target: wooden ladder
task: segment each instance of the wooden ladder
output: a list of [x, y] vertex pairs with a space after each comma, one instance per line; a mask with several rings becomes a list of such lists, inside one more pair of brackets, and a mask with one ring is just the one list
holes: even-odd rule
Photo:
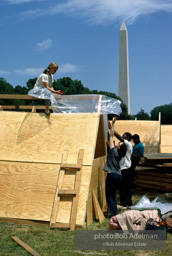
[[[71, 232], [75, 229], [76, 221], [76, 217], [78, 205], [80, 187], [81, 179], [81, 174], [83, 162], [84, 150], [80, 148], [78, 155], [78, 159], [77, 164], [69, 164], [65, 162], [67, 162], [68, 150], [65, 150], [63, 154], [62, 160], [59, 172], [58, 180], [56, 190], [54, 202], [50, 221], [50, 228], [70, 228]], [[60, 223], [56, 222], [57, 214], [59, 206], [60, 198], [65, 195], [69, 195], [73, 197], [71, 211], [70, 218], [70, 222], [68, 223]], [[75, 172], [75, 182], [74, 189], [70, 190], [64, 190], [61, 189], [63, 184], [64, 177], [66, 173], [66, 170], [72, 172], [70, 173]]]

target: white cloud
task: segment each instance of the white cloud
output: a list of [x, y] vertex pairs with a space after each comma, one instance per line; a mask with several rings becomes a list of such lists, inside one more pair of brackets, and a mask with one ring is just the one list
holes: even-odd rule
[[0, 75], [7, 75], [11, 73], [9, 72], [4, 70], [0, 70]]
[[[18, 69], [13, 71], [18, 75], [27, 75], [38, 76], [42, 73], [45, 68], [27, 68], [23, 69]], [[79, 67], [75, 65], [71, 64], [67, 64], [69, 63], [59, 66], [58, 73], [61, 74], [70, 73], [74, 73], [78, 71], [79, 69]]]
[[19, 69], [14, 71], [16, 74], [21, 75], [32, 75], [37, 76], [41, 74], [45, 68], [26, 68], [24, 69]]
[[52, 46], [52, 40], [50, 39], [46, 39], [48, 40], [45, 40], [41, 42], [37, 43], [37, 46], [38, 50], [42, 50], [40, 51], [48, 49]]
[[30, 11], [23, 13], [23, 18], [30, 17], [37, 17], [41, 15], [54, 15], [60, 13], [64, 13], [76, 16], [79, 16], [83, 20], [89, 22], [93, 24], [100, 24], [109, 22], [113, 22], [117, 20], [123, 20], [127, 23], [133, 23], [139, 16], [144, 15], [148, 15], [160, 11], [172, 12], [172, 0], [65, 0], [49, 8], [48, 9], [48, 5], [46, 10], [42, 9], [37, 9], [35, 13]]
[[61, 66], [59, 66], [58, 72], [62, 74], [67, 73], [74, 73], [78, 71], [79, 69], [79, 67], [75, 65], [71, 64], [67, 64], [69, 63], [65, 64]]

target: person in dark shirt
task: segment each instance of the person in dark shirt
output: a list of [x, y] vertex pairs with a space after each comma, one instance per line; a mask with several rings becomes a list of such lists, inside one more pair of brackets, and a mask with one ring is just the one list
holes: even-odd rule
[[131, 158], [132, 166], [131, 164], [132, 174], [132, 180], [134, 179], [135, 175], [135, 170], [137, 165], [139, 164], [140, 158], [141, 157], [144, 155], [144, 148], [143, 144], [140, 140], [140, 138], [138, 134], [134, 134], [132, 137], [132, 139], [134, 143], [133, 151], [132, 154]]
[[114, 125], [117, 119], [116, 115], [112, 120], [112, 126], [110, 132], [109, 141], [109, 145], [110, 149], [108, 154], [107, 156], [107, 160], [105, 164], [104, 169], [107, 173], [106, 182], [106, 189], [105, 187], [106, 193], [106, 198], [107, 204], [111, 214], [111, 216], [114, 216], [118, 214], [117, 203], [116, 195], [116, 191], [119, 189], [122, 178], [120, 167], [119, 163], [120, 159], [126, 155], [126, 147], [124, 143], [120, 142], [114, 145], [113, 136], [114, 138]]

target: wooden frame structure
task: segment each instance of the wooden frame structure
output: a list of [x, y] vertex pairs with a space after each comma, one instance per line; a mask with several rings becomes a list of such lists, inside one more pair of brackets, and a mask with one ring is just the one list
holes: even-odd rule
[[[104, 129], [104, 116], [99, 114], [99, 109], [97, 113], [66, 114], [52, 115], [48, 116], [43, 113], [8, 111], [0, 111], [0, 129], [1, 137], [0, 141], [1, 145], [0, 150], [0, 218], [6, 221], [13, 222], [32, 223], [36, 222], [48, 225], [52, 228], [69, 228], [73, 230], [77, 227], [83, 227], [86, 223], [90, 225], [94, 218], [98, 218], [101, 223], [104, 219], [102, 211], [106, 207], [105, 192], [105, 174], [103, 170], [106, 158], [105, 130]], [[34, 99], [27, 95], [4, 95], [0, 95], [0, 99]], [[99, 103], [101, 106], [101, 96], [98, 96]]]

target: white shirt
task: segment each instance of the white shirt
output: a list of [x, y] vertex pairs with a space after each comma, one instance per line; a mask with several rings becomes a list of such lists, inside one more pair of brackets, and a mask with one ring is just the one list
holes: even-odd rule
[[43, 84], [43, 82], [47, 82], [49, 87], [52, 87], [52, 83], [54, 82], [53, 77], [54, 76], [50, 75], [42, 73], [37, 79], [35, 85], [34, 84], [34, 89], [42, 87], [42, 88], [46, 88], [45, 87]]
[[132, 146], [131, 142], [127, 141], [129, 140], [124, 140], [124, 144], [126, 145], [126, 154], [124, 158], [123, 156], [120, 160], [119, 165], [120, 163], [120, 168], [121, 170], [126, 169], [128, 169], [131, 165], [131, 158], [132, 152], [133, 148], [132, 150]]

